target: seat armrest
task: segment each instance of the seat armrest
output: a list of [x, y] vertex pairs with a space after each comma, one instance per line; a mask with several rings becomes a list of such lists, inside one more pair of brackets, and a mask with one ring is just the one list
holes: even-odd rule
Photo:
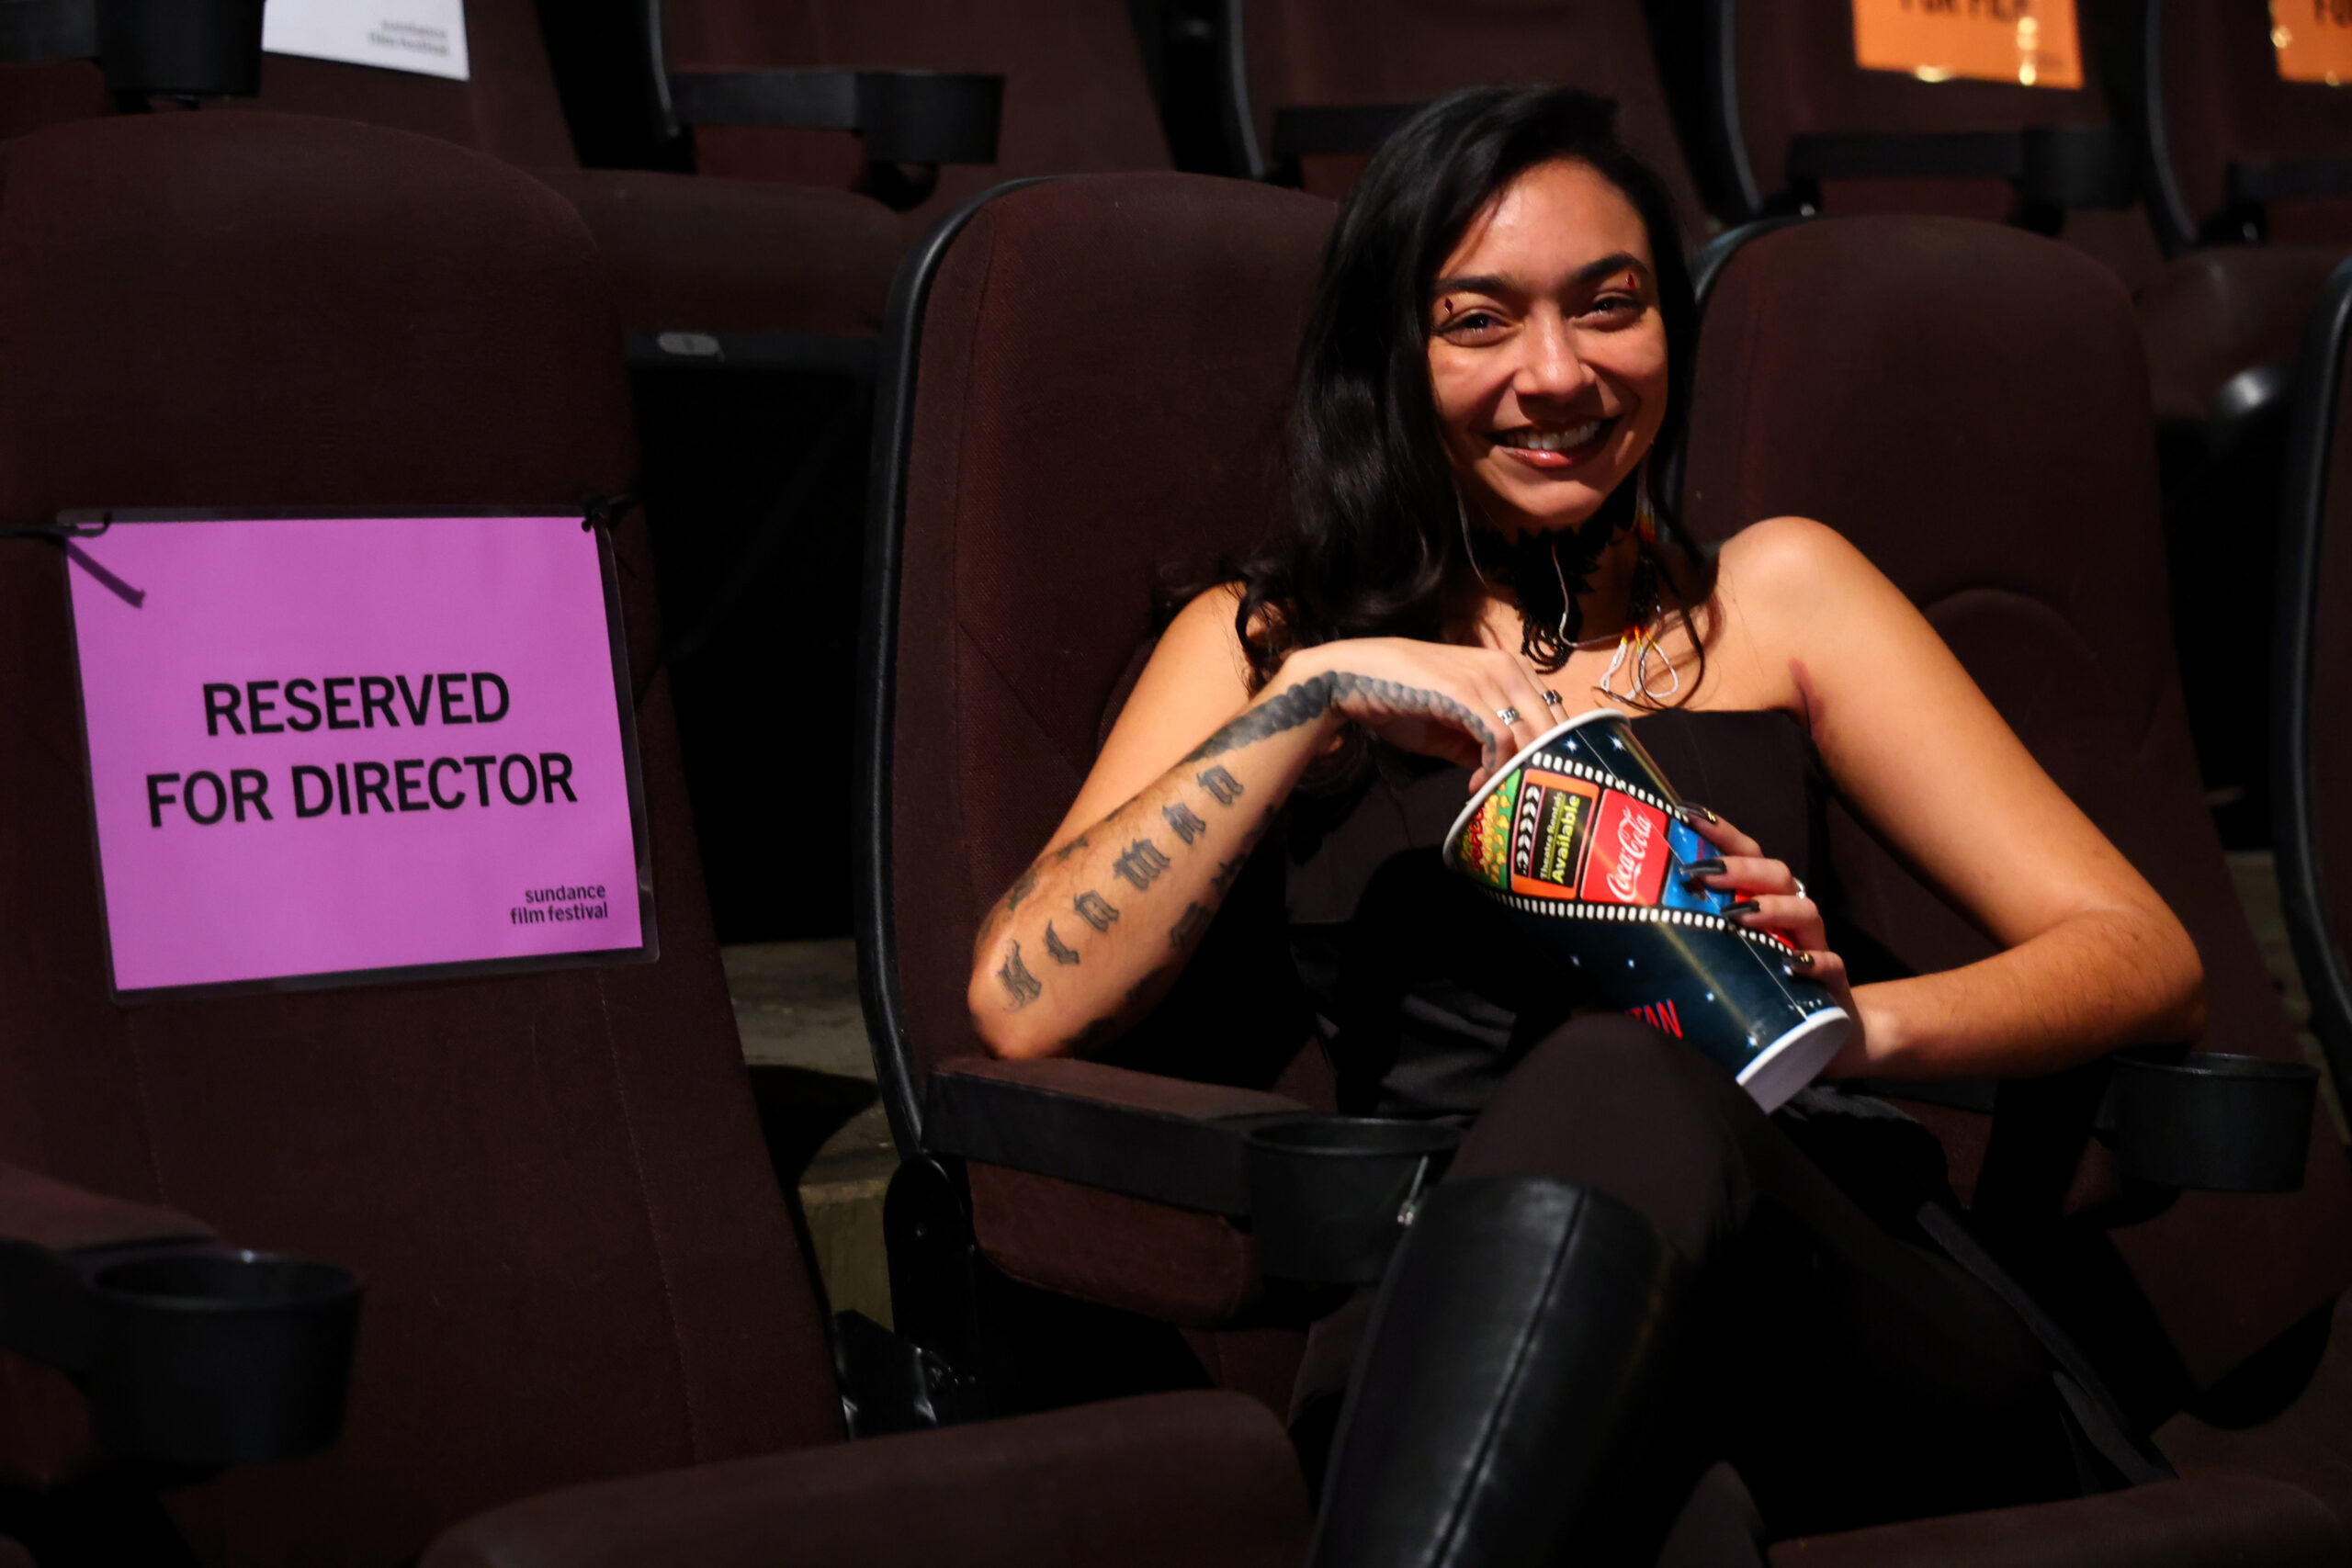
[[111, 1452], [197, 1471], [317, 1452], [340, 1434], [362, 1288], [348, 1269], [225, 1247], [201, 1223], [173, 1210], [107, 1197], [15, 1167], [0, 1163], [0, 1347], [73, 1374], [88, 1398], [96, 1441]]
[[2226, 171], [2227, 193], [2233, 206], [2259, 207], [2279, 200], [2342, 198], [2352, 196], [2352, 160], [2263, 160], [2231, 163]]
[[1242, 1140], [1250, 1128], [1272, 1119], [1306, 1114], [1307, 1107], [1285, 1097], [1254, 1090], [1189, 1082], [1073, 1058], [1012, 1062], [970, 1056], [945, 1063], [932, 1073], [927, 1090], [924, 1137], [928, 1150], [1190, 1210], [1238, 1218], [1250, 1213]]
[[1923, 179], [1997, 179], [2012, 183], [2028, 204], [2053, 209], [2131, 207], [2138, 198], [2141, 188], [2136, 163], [2129, 143], [2108, 129], [2081, 127], [2037, 127], [2016, 130], [1973, 132], [1847, 132], [1802, 135], [1791, 138], [1787, 173], [1791, 186], [1808, 191], [1826, 180], [1887, 178]]
[[108, 1197], [11, 1165], [0, 1163], [0, 1347], [70, 1371], [84, 1371], [88, 1360], [82, 1263], [88, 1258], [115, 1256], [123, 1248], [211, 1241], [213, 1233], [198, 1221], [171, 1210]]
[[997, 156], [1003, 85], [1001, 75], [876, 70], [676, 71], [666, 77], [671, 115], [676, 125], [843, 130], [859, 134], [871, 161], [921, 164], [993, 164]]
[[22, 1243], [52, 1253], [159, 1242], [211, 1239], [214, 1233], [200, 1222], [173, 1210], [105, 1196], [12, 1165], [0, 1162], [0, 1241]]
[[639, 1562], [694, 1562], [701, 1568], [767, 1568], [785, 1561], [807, 1568], [884, 1562], [954, 1562], [960, 1568], [1016, 1568], [1105, 1563], [1150, 1568], [1216, 1562], [1223, 1568], [1293, 1568], [1305, 1558], [1309, 1524], [1305, 1487], [1286, 1436], [1266, 1407], [1239, 1394], [1193, 1392], [1110, 1401], [1045, 1414], [802, 1450], [573, 1488], [510, 1505], [458, 1526], [426, 1551], [422, 1568], [614, 1568]]

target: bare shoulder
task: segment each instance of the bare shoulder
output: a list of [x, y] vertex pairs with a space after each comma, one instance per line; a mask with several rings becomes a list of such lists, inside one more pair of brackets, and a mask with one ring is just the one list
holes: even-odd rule
[[1862, 553], [1830, 526], [1804, 516], [1784, 515], [1758, 521], [1724, 542], [1718, 558], [1718, 588], [1724, 594], [1764, 607], [1885, 581]]
[[1178, 613], [1160, 637], [1160, 649], [1187, 660], [1211, 653], [1220, 653], [1246, 678], [1247, 666], [1235, 617], [1244, 592], [1239, 581], [1214, 585], [1192, 598]]
[[1904, 595], [1855, 546], [1828, 525], [1802, 516], [1780, 516], [1755, 523], [1725, 543], [1717, 558], [1717, 592], [1726, 613], [1760, 644], [1790, 651], [1828, 637], [1843, 637], [1892, 617], [1907, 621], [1916, 615]]

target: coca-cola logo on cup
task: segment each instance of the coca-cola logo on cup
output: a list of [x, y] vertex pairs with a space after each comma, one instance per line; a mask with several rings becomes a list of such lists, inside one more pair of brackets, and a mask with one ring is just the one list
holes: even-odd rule
[[1621, 792], [1610, 790], [1602, 795], [1580, 893], [1588, 900], [1647, 906], [1658, 903], [1667, 866], [1663, 813]]

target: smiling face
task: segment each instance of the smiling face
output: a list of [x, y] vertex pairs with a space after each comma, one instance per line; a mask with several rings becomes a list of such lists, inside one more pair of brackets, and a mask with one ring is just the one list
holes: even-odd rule
[[1588, 164], [1555, 160], [1520, 175], [1477, 215], [1440, 268], [1430, 303], [1429, 367], [1442, 438], [1474, 514], [1508, 537], [1580, 525], [1633, 472], [1657, 434], [1668, 409], [1668, 349], [1646, 231], [1632, 201]]

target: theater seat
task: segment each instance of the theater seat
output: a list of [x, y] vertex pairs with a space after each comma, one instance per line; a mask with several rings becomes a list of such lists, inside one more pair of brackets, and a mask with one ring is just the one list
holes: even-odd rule
[[[934, 181], [905, 193], [902, 228], [910, 242], [944, 216], [1000, 181], [1054, 174], [1163, 170], [1171, 166], [1130, 9], [1118, 0], [1031, 0], [1019, 4], [975, 4], [963, 0], [668, 0], [646, 11], [662, 29], [653, 55], [674, 81], [715, 73], [888, 65], [915, 71], [987, 73], [1003, 80], [1002, 125], [989, 167], [941, 166]], [[748, 124], [668, 125], [668, 133], [686, 136], [694, 166], [706, 175], [819, 186], [844, 186], [862, 176], [857, 152], [840, 135]]]
[[1239, 174], [1284, 181], [1333, 198], [1342, 195], [1380, 138], [1411, 108], [1457, 88], [1506, 81], [1541, 81], [1580, 88], [1617, 101], [1621, 130], [1634, 151], [1657, 170], [1672, 195], [1686, 239], [1695, 246], [1715, 231], [1680, 144], [1643, 7], [1636, 0], [1554, 0], [1535, 6], [1434, 7], [1395, 0], [1370, 6], [1319, 0], [1250, 0], [1223, 13], [1228, 24], [1238, 15], [1240, 37], [1216, 39], [1215, 61], [1234, 77], [1217, 94], [1237, 119], [1227, 137], [1243, 151]]
[[2220, 794], [2224, 831], [2239, 846], [2270, 842], [2265, 705], [2248, 697], [2271, 686], [2270, 638], [2243, 635], [2245, 626], [2267, 619], [2275, 574], [2288, 398], [2301, 328], [2338, 262], [2352, 247], [2352, 107], [2306, 51], [2344, 29], [2324, 10], [2267, 12], [2218, 0], [2132, 0], [2116, 6], [2122, 43], [2117, 80], [2149, 151], [2148, 205], [2176, 259], [2140, 300], [2162, 446], [2174, 569], [2176, 622], [2186, 656], [2186, 693], [2207, 784]]
[[[0, 1166], [85, 1190], [87, 1213], [180, 1211], [225, 1235], [355, 1268], [368, 1287], [341, 1442], [309, 1460], [204, 1476], [130, 1471], [130, 1495], [159, 1485], [187, 1551], [205, 1562], [398, 1563], [468, 1515], [554, 1487], [808, 1449], [793, 1531], [922, 1506], [934, 1540], [976, 1529], [970, 1496], [1091, 1561], [1296, 1561], [1307, 1522], [1296, 1472], [1279, 1426], [1244, 1400], [1204, 1394], [1016, 1428], [977, 1428], [908, 1461], [887, 1444], [845, 1448], [822, 1311], [763, 1146], [696, 869], [641, 519], [610, 511], [660, 940], [648, 962], [133, 1001], [112, 999], [83, 753], [65, 552], [41, 532], [63, 508], [153, 504], [372, 509], [588, 502], [630, 490], [636, 461], [620, 345], [590, 236], [568, 203], [499, 162], [430, 138], [288, 114], [131, 116], [47, 129], [0, 147], [0, 897], [22, 913], [0, 945]], [[72, 1511], [108, 1470], [70, 1383], [13, 1357], [0, 1378], [1, 1511], [94, 1558]], [[746, 1472], [718, 1469], [678, 1481], [697, 1517]], [[1094, 1515], [1047, 1495], [1085, 1472]], [[13, 1338], [27, 1300], [0, 1300]]]
[[[2235, 898], [2200, 799], [2166, 626], [2152, 438], [2132, 310], [2112, 276], [2066, 247], [2010, 229], [1949, 219], [1817, 220], [1725, 241], [1705, 304], [1683, 511], [1701, 536], [1721, 538], [1758, 519], [1790, 513], [1824, 520], [1857, 544], [1919, 605], [2043, 766], [2147, 876], [2188, 926], [2204, 962], [2210, 1021], [2197, 1049], [2298, 1061], [2294, 1040]], [[1964, 1088], [1886, 1084], [1878, 1089], [1939, 1132], [1979, 1225], [2088, 1353], [2136, 1420], [2162, 1430], [2163, 1448], [2192, 1480], [2215, 1468], [2262, 1473], [2316, 1492], [2340, 1531], [2352, 1523], [2335, 1438], [2349, 1405], [2326, 1327], [2352, 1278], [2352, 1176], [2327, 1113], [2312, 1111], [2303, 1186], [2293, 1193], [2154, 1192], [2125, 1178], [2086, 1114], [2043, 1159], [2018, 1163]], [[1985, 955], [1990, 946], [1886, 852], [1854, 814], [1833, 805], [1830, 840], [1843, 891], [1835, 939], [1869, 976], [1947, 968]], [[1971, 1561], [1901, 1532], [1874, 1541], [1884, 1561]], [[2044, 1527], [2022, 1521], [2011, 1560], [2030, 1560]], [[1788, 1561], [1860, 1561], [1828, 1551]]]
[[[894, 1297], [905, 1330], [966, 1369], [994, 1353], [975, 1341], [970, 1250], [1012, 1280], [1135, 1315], [1045, 1336], [1001, 1324], [1001, 1338], [1042, 1346], [1022, 1375], [1045, 1382], [1204, 1374], [1168, 1326], [1153, 1340], [1135, 1318], [1189, 1329], [1211, 1370], [1283, 1409], [1300, 1344], [1296, 1309], [1269, 1303], [1239, 1213], [1240, 1127], [1249, 1118], [1329, 1105], [1329, 1089], [1283, 953], [1279, 867], [1252, 867], [1158, 1020], [1097, 1061], [993, 1063], [972, 1034], [964, 998], [974, 926], [1067, 809], [1153, 632], [1157, 572], [1165, 565], [1204, 574], [1263, 527], [1280, 498], [1277, 448], [1290, 365], [1332, 207], [1295, 192], [1190, 175], [1087, 175], [999, 190], [937, 232], [899, 277], [888, 343], [869, 548], [857, 837], [861, 987], [901, 1167], [889, 1198]], [[973, 1140], [1020, 1134], [1022, 1111], [1047, 1101], [1100, 1111], [1095, 1133], [1045, 1137], [1063, 1160]], [[1103, 1174], [1101, 1157], [1148, 1146], [1159, 1182]], [[1102, 463], [1106, 417], [1148, 460]]]
[[[1691, 0], [1672, 8], [1682, 50], [1693, 56], [1724, 176], [1748, 217], [1792, 211], [1941, 214], [2024, 224], [2057, 235], [2099, 259], [2136, 291], [2161, 271], [2164, 256], [2148, 215], [2140, 209], [2135, 149], [2111, 112], [2104, 87], [2106, 16], [2093, 4], [2073, 5], [2079, 80], [2070, 84], [2048, 67], [1999, 79], [1944, 71], [1928, 60], [1907, 69], [1894, 51], [1869, 68], [1859, 62], [1857, 17], [1869, 0]], [[1998, 20], [1964, 8], [1943, 20], [1946, 28], [1999, 27]]]

